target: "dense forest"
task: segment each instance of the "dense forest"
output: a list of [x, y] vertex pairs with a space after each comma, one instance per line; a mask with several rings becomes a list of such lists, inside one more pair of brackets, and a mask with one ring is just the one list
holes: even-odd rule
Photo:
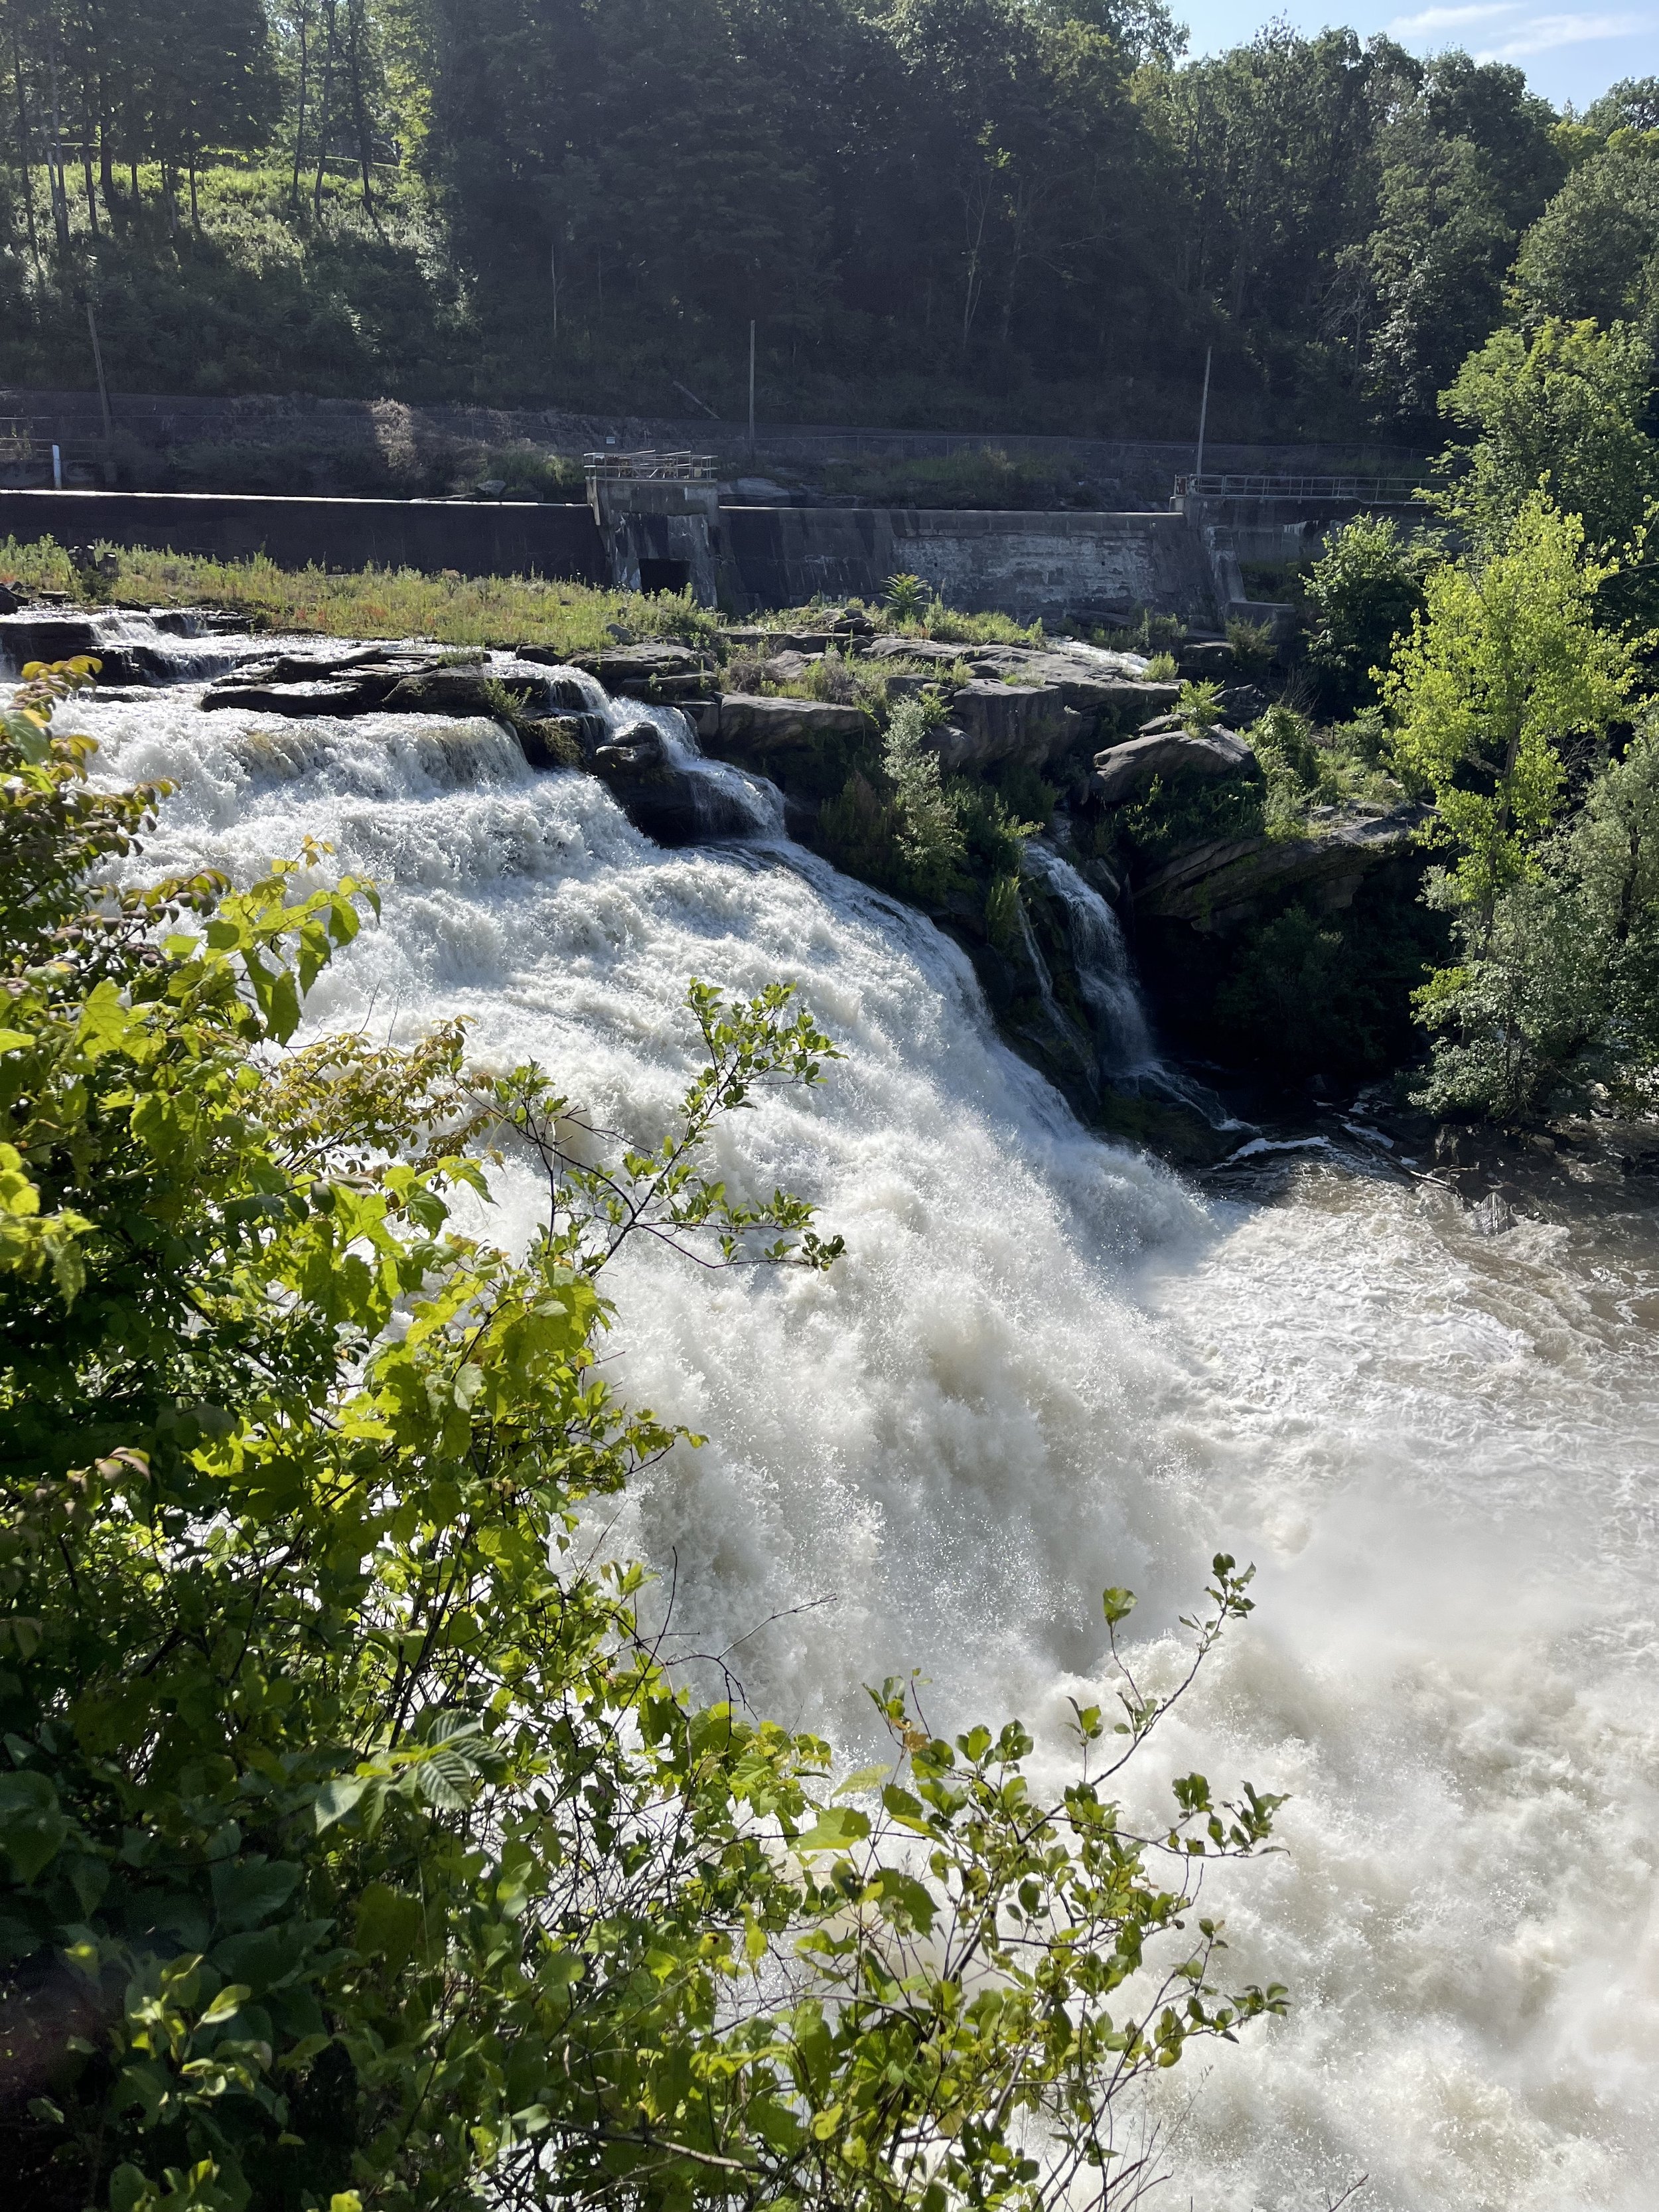
[[1188, 428], [1206, 348], [1216, 352], [1212, 420], [1218, 435], [1425, 438], [1440, 388], [1500, 321], [1555, 316], [1659, 327], [1659, 82], [1620, 84], [1583, 116], [1559, 117], [1515, 69], [1449, 52], [1425, 64], [1387, 39], [1269, 27], [1229, 53], [1191, 64], [1162, 0], [7, 0], [0, 276], [7, 294], [0, 373], [19, 385], [90, 385], [86, 301], [94, 299], [121, 389], [312, 392], [740, 413], [751, 318], [757, 324], [763, 412], [787, 418], [1153, 434]]

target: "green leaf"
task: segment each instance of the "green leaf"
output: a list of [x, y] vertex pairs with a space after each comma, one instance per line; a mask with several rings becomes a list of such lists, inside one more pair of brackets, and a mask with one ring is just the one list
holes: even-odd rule
[[317, 1796], [313, 1814], [316, 1829], [320, 1832], [341, 1820], [353, 1809], [371, 1785], [372, 1777], [337, 1777], [323, 1787]]
[[205, 2027], [218, 2025], [234, 2016], [252, 1993], [248, 1985], [239, 1984], [228, 1984], [217, 1993], [200, 2016], [198, 2025]]
[[211, 1868], [210, 1881], [217, 1924], [223, 1933], [252, 1929], [289, 1901], [304, 1871], [297, 1863], [288, 1861], [270, 1862], [259, 1854], [249, 1857], [216, 1861]]
[[868, 1837], [870, 1825], [867, 1814], [851, 1807], [832, 1806], [821, 1809], [813, 1828], [793, 1840], [790, 1849], [802, 1856], [846, 1850], [852, 1844]]
[[56, 1789], [47, 1775], [27, 1770], [20, 1773], [0, 1775], [0, 1851], [4, 1853], [15, 1879], [26, 1884], [33, 1881], [54, 1859], [70, 1833], [70, 1824], [59, 1809]]

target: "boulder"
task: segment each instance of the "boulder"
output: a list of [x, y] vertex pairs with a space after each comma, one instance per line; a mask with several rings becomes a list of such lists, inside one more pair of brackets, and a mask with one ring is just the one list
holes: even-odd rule
[[610, 647], [599, 652], [560, 656], [550, 648], [524, 648], [519, 658], [542, 664], [568, 665], [596, 677], [611, 694], [657, 702], [705, 692], [714, 665], [709, 655], [670, 641], [649, 641]]
[[1178, 672], [1184, 680], [1219, 680], [1234, 672], [1235, 663], [1231, 646], [1224, 640], [1192, 640], [1182, 644], [1176, 654]]
[[49, 613], [31, 610], [0, 617], [0, 653], [18, 671], [29, 662], [48, 663], [90, 655], [101, 657], [107, 652], [96, 617]]
[[821, 655], [810, 655], [791, 648], [775, 653], [762, 663], [763, 671], [767, 681], [780, 684], [798, 682]]
[[1421, 809], [1407, 808], [1386, 816], [1353, 822], [1304, 838], [1216, 840], [1179, 854], [1133, 894], [1138, 918], [1185, 921], [1201, 933], [1224, 932], [1252, 918], [1264, 902], [1292, 891], [1310, 894], [1316, 905], [1328, 911], [1348, 907], [1369, 870], [1409, 850], [1424, 813]]
[[359, 687], [349, 679], [323, 678], [317, 681], [286, 684], [234, 682], [213, 685], [204, 696], [200, 703], [204, 710], [240, 709], [301, 718], [313, 715], [348, 716], [369, 710]]
[[1173, 732], [1137, 738], [1109, 748], [1097, 756], [1097, 795], [1106, 805], [1118, 804], [1143, 794], [1156, 777], [1167, 782], [1188, 779], [1212, 779], [1243, 773], [1254, 766], [1255, 757], [1250, 747], [1232, 732], [1217, 727], [1201, 737]]
[[869, 733], [872, 725], [859, 707], [820, 702], [733, 693], [720, 699], [717, 733], [720, 753], [736, 759], [789, 750], [805, 750], [823, 739], [856, 739]]
[[669, 753], [662, 733], [654, 724], [643, 720], [611, 736], [596, 748], [592, 757], [595, 771], [608, 780], [622, 780], [659, 774], [669, 766]]
[[964, 656], [976, 675], [994, 675], [1058, 690], [1066, 706], [1081, 714], [1133, 730], [1175, 703], [1180, 686], [1147, 682], [1142, 657], [1079, 644], [1067, 643], [1038, 649], [1003, 646], [967, 649]]
[[516, 706], [542, 717], [563, 705], [586, 706], [578, 687], [550, 677], [540, 665], [514, 660], [449, 667], [429, 667], [402, 677], [375, 703], [389, 712], [437, 713], [458, 718], [498, 714], [500, 692], [505, 692]]
[[964, 659], [963, 647], [927, 640], [884, 635], [871, 638], [862, 649], [865, 657], [878, 660], [904, 659], [953, 666]]
[[705, 771], [675, 760], [661, 732], [653, 724], [643, 721], [617, 732], [594, 751], [591, 763], [635, 826], [661, 846], [678, 848], [725, 837], [740, 837], [752, 828], [751, 817], [737, 796]]
[[579, 713], [538, 718], [520, 718], [514, 726], [528, 763], [538, 769], [576, 768], [588, 764], [608, 737], [608, 724], [605, 715], [596, 713]]
[[955, 770], [1013, 759], [1037, 769], [1066, 750], [1085, 734], [1085, 718], [1067, 707], [1058, 688], [978, 679], [956, 690], [951, 698], [951, 720], [935, 733], [934, 742], [946, 766]]

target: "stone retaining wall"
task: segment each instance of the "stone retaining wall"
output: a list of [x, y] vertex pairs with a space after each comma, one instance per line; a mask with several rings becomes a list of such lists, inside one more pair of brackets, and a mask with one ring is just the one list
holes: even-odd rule
[[263, 552], [283, 567], [356, 569], [370, 564], [434, 572], [450, 568], [468, 576], [528, 574], [604, 584], [611, 580], [605, 545], [587, 506], [78, 491], [0, 490], [0, 535], [28, 543], [49, 536], [65, 547], [106, 543], [236, 560]]
[[[722, 507], [710, 526], [720, 599], [738, 611], [805, 604], [816, 595], [874, 597], [895, 573], [915, 572], [958, 609], [1001, 611], [1022, 619], [1104, 618], [1143, 605], [1206, 622], [1216, 613], [1210, 568], [1199, 534], [1175, 514]], [[30, 542], [49, 535], [65, 547], [108, 544], [236, 559], [263, 551], [283, 566], [354, 569], [368, 564], [473, 574], [530, 574], [604, 584], [614, 580], [611, 550], [586, 506], [0, 489], [0, 535]]]
[[1040, 513], [941, 510], [727, 507], [720, 517], [725, 551], [750, 606], [800, 605], [816, 594], [872, 596], [895, 573], [911, 572], [935, 588], [951, 606], [1003, 611], [1022, 620], [1105, 617], [1145, 605], [1205, 621], [1215, 612], [1210, 574], [1201, 543], [1182, 517], [1168, 514]]

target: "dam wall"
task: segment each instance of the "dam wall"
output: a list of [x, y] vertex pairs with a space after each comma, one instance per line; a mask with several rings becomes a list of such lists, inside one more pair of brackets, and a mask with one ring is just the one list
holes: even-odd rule
[[436, 573], [448, 568], [469, 576], [524, 574], [568, 578], [601, 586], [611, 580], [605, 545], [587, 506], [109, 491], [0, 489], [0, 535], [28, 543], [49, 537], [67, 548], [106, 544], [236, 561], [263, 553], [282, 567], [355, 569], [371, 565]]
[[[1109, 620], [1145, 606], [1205, 623], [1216, 616], [1212, 570], [1201, 536], [1181, 514], [728, 507], [717, 507], [706, 522], [718, 598], [737, 613], [803, 604], [816, 597], [877, 596], [893, 574], [914, 572], [955, 607], [1001, 611], [1021, 620]], [[586, 505], [65, 490], [0, 489], [0, 536], [81, 548], [102, 544], [234, 560], [264, 553], [281, 566], [355, 569], [369, 564], [468, 575], [524, 574], [604, 585], [620, 580], [616, 550]], [[667, 543], [642, 547], [659, 588], [705, 581]]]
[[736, 579], [750, 606], [800, 605], [815, 595], [871, 597], [895, 573], [915, 573], [954, 607], [998, 610], [1022, 620], [1111, 620], [1143, 606], [1205, 621], [1215, 613], [1211, 572], [1202, 542], [1183, 516], [1174, 514], [732, 507], [721, 509], [720, 526]]

